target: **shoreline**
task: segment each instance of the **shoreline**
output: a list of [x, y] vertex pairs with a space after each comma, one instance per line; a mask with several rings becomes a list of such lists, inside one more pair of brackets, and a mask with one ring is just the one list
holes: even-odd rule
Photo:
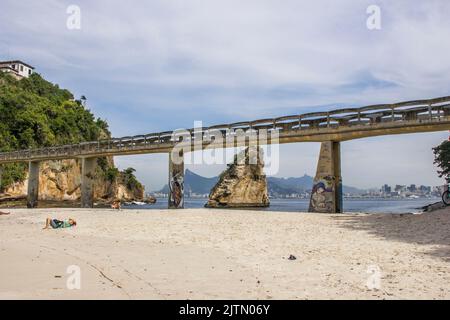
[[[430, 205], [442, 201], [438, 196], [433, 198], [417, 198], [412, 199], [408, 198], [344, 198], [344, 201], [348, 202], [365, 201], [394, 202], [396, 201], [401, 202], [409, 201], [407, 202], [430, 201]], [[38, 205], [52, 205], [52, 207], [60, 203], [61, 207], [65, 207], [68, 205], [72, 205], [76, 207], [80, 205], [80, 199], [75, 200], [39, 200]], [[7, 207], [8, 205], [19, 208], [19, 206], [26, 207], [26, 196], [21, 196], [13, 200], [7, 200], [0, 198], [0, 207]], [[288, 201], [297, 202], [309, 202], [311, 199], [301, 198], [270, 198], [271, 201], [281, 201], [290, 202]], [[113, 200], [98, 199], [94, 202], [95, 206], [99, 206], [111, 204]], [[207, 202], [209, 198], [193, 197], [185, 197], [184, 200], [197, 201], [202, 201]], [[155, 197], [158, 203], [164, 203], [168, 201], [168, 198], [164, 197]], [[132, 202], [134, 201], [127, 201], [123, 200], [122, 203]], [[242, 209], [246, 209], [248, 207], [242, 206]], [[153, 203], [145, 203], [148, 204], [155, 204]], [[137, 202], [143, 202], [142, 200]], [[18, 206], [14, 206], [16, 203]]]

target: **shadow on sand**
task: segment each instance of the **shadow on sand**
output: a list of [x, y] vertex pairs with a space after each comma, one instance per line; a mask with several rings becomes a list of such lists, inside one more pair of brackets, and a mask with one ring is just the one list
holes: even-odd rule
[[364, 231], [378, 238], [409, 243], [419, 245], [428, 246], [424, 249], [424, 253], [442, 259], [447, 262], [450, 262], [450, 208], [437, 211], [415, 215], [411, 214], [373, 214], [349, 216], [332, 216], [337, 221], [339, 221], [338, 226], [353, 230]]

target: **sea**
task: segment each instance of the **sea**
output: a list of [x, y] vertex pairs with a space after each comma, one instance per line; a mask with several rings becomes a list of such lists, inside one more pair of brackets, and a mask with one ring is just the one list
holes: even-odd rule
[[[388, 213], [392, 214], [409, 213], [415, 213], [422, 212], [421, 208], [429, 204], [441, 201], [439, 198], [420, 198], [418, 199], [350, 199], [344, 200], [344, 211], [346, 212], [381, 213]], [[270, 199], [270, 207], [266, 208], [246, 208], [246, 210], [269, 211], [294, 212], [308, 212], [309, 200], [305, 199]], [[157, 202], [154, 204], [136, 205], [127, 205], [123, 208], [132, 209], [167, 209], [168, 203], [167, 198], [157, 198]], [[207, 199], [192, 198], [185, 198], [185, 208], [202, 208], [207, 201]]]

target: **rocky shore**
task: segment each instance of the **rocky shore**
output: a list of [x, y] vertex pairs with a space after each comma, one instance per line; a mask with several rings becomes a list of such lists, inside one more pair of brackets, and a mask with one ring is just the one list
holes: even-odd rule
[[[66, 203], [76, 204], [79, 200], [81, 196], [80, 183], [81, 185], [81, 163], [77, 160], [60, 160], [58, 161], [47, 161], [42, 163], [40, 167], [39, 192], [39, 200], [42, 204], [55, 202], [63, 204]], [[107, 158], [108, 168], [113, 168], [118, 174], [114, 177], [108, 177], [99, 165], [96, 170], [96, 177], [94, 183], [94, 196], [95, 202], [107, 204], [114, 200], [127, 201], [144, 201], [144, 187], [138, 183], [130, 186], [124, 174], [115, 169], [112, 158]], [[0, 205], [8, 204], [14, 206], [21, 206], [21, 202], [27, 197], [28, 178], [24, 180], [13, 184], [5, 188], [0, 195]]]

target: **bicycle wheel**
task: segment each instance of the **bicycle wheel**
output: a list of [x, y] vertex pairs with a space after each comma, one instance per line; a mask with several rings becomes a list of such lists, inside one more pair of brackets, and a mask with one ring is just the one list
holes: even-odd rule
[[448, 205], [446, 206], [450, 205], [450, 191], [445, 191], [442, 196], [442, 201], [443, 199], [444, 204]]

